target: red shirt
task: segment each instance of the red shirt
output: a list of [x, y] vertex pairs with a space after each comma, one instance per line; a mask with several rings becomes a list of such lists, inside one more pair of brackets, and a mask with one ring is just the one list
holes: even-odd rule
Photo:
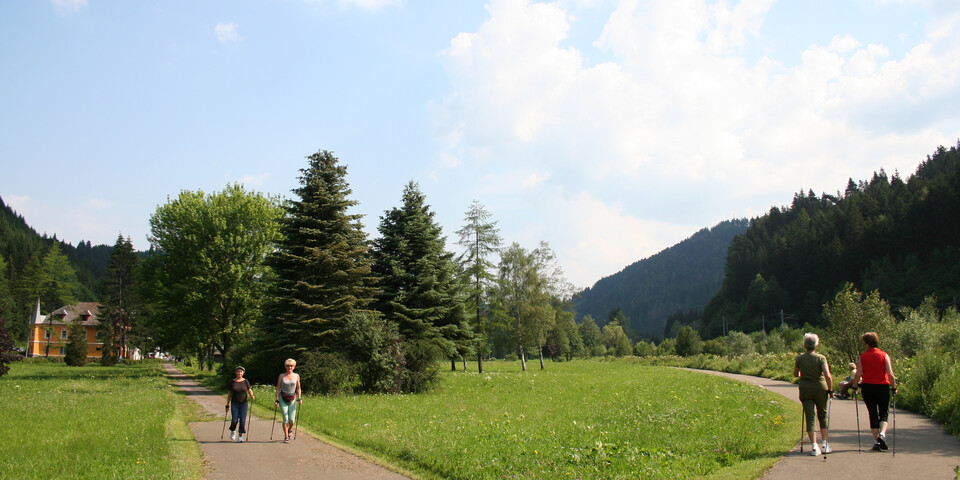
[[867, 350], [861, 354], [860, 358], [862, 369], [861, 383], [868, 384], [883, 384], [890, 385], [890, 380], [886, 371], [885, 361], [887, 357], [887, 353], [875, 347]]

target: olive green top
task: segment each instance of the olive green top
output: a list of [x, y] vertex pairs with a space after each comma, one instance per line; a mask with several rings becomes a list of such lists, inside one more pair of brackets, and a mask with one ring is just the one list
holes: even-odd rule
[[828, 389], [826, 380], [823, 374], [823, 367], [827, 362], [826, 357], [816, 352], [807, 352], [796, 357], [795, 365], [800, 371], [800, 378], [798, 382], [799, 387], [815, 388], [818, 387], [825, 391]]

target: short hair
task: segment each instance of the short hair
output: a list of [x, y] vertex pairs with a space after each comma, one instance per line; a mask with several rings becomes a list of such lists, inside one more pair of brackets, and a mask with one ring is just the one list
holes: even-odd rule
[[238, 371], [245, 371], [245, 368], [242, 366], [238, 366], [235, 368], [235, 372]]
[[811, 333], [806, 333], [803, 338], [803, 342], [804, 346], [807, 350], [813, 350], [817, 347], [819, 343], [819, 338], [817, 334]]
[[877, 348], [879, 344], [879, 338], [877, 332], [868, 332], [863, 334], [861, 338], [865, 344], [872, 348]]
[[855, 370], [856, 370], [856, 364], [854, 363], [849, 363], [848, 365], [848, 369], [852, 371]]
[[289, 358], [284, 361], [284, 365], [289, 365], [291, 364], [295, 366], [297, 362], [293, 359], [291, 358]]

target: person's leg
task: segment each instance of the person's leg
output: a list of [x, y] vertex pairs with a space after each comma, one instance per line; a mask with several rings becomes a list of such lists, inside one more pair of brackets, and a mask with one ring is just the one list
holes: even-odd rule
[[234, 401], [231, 405], [231, 420], [229, 429], [232, 433], [236, 430], [238, 423], [239, 419], [241, 418], [239, 412], [239, 404]]
[[827, 408], [828, 396], [826, 391], [819, 391], [814, 397], [817, 413], [817, 419], [820, 427], [821, 435], [821, 440], [825, 443], [828, 439], [828, 430], [829, 426], [828, 424], [829, 420], [827, 414]]
[[816, 404], [809, 390], [805, 388], [799, 388], [799, 398], [801, 402], [804, 414], [805, 426], [808, 438], [811, 444], [815, 446], [816, 444], [816, 435], [814, 427], [815, 411], [815, 406]]
[[239, 433], [242, 437], [246, 432], [246, 427], [245, 423], [246, 416], [248, 409], [248, 402], [243, 402], [239, 404], [238, 412], [239, 414]]
[[282, 415], [282, 427], [284, 434], [284, 438], [286, 441], [289, 437], [289, 429], [288, 427], [289, 423], [289, 419], [290, 405], [281, 399], [279, 403]]

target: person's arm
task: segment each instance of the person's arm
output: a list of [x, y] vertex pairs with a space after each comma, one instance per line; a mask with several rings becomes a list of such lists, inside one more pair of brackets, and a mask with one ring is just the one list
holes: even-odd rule
[[858, 360], [856, 370], [850, 382], [851, 388], [855, 390], [859, 389], [859, 380], [861, 379], [862, 369], [862, 364], [861, 360]]
[[823, 374], [826, 381], [828, 393], [833, 391], [833, 381], [828, 362], [825, 361], [822, 368]]
[[302, 395], [300, 379], [300, 375], [298, 373], [297, 376], [297, 389], [296, 391], [299, 404], [302, 404]]
[[282, 380], [282, 376], [281, 374], [278, 378], [275, 394], [275, 403], [279, 405], [280, 396], [280, 392]]
[[892, 368], [892, 363], [889, 355], [886, 355], [885, 360], [885, 366], [886, 372], [890, 380], [890, 386], [891, 390], [895, 395], [897, 389], [896, 378]]
[[246, 385], [250, 400], [252, 401], [254, 400], [254, 396], [253, 392], [252, 387], [249, 381], [245, 379]]
[[800, 377], [799, 358], [798, 356], [795, 360], [794, 372], [794, 376], [796, 377]]

